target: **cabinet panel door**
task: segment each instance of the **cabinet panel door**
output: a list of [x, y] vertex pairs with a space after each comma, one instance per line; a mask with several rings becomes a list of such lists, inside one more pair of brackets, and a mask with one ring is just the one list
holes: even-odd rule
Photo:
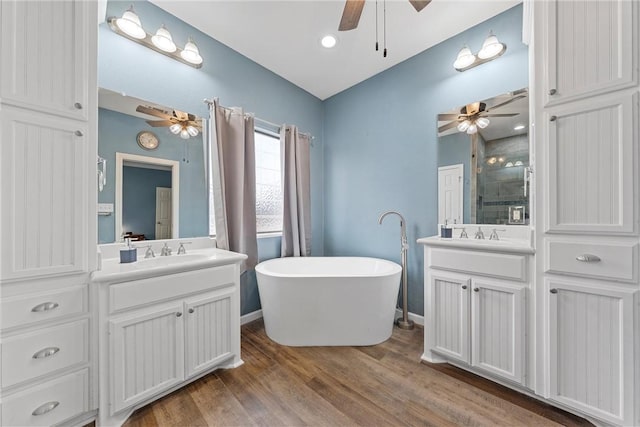
[[89, 57], [88, 32], [89, 24], [95, 25], [95, 16], [88, 15], [93, 8], [90, 3], [82, 0], [70, 1], [37, 1], [3, 0], [0, 4], [1, 39], [0, 44], [0, 95], [3, 103], [84, 120], [88, 118], [88, 83]]
[[2, 236], [0, 244], [2, 260], [1, 279], [10, 279], [45, 276], [54, 274], [84, 272], [88, 271], [87, 261], [89, 250], [87, 239], [89, 219], [87, 215], [89, 185], [95, 185], [95, 174], [88, 178], [87, 152], [88, 148], [87, 129], [81, 122], [28, 111], [4, 107], [1, 113], [0, 176], [0, 195], [3, 201]]
[[634, 374], [633, 357], [633, 309], [634, 291], [620, 287], [590, 286], [581, 283], [546, 279], [550, 314], [549, 334], [550, 368], [550, 398], [606, 421], [621, 425], [632, 425], [634, 408], [633, 383]]
[[634, 130], [636, 125], [638, 95], [626, 92], [563, 105], [552, 109], [545, 118], [549, 129], [548, 178], [547, 187], [549, 220], [548, 231], [607, 233], [629, 234], [634, 232], [634, 186], [638, 185], [635, 179], [634, 156], [638, 143]]
[[471, 361], [472, 365], [518, 383], [522, 383], [524, 378], [525, 310], [525, 289], [520, 285], [503, 283], [498, 281], [472, 279], [473, 292], [471, 297], [472, 325], [471, 341], [472, 345], [472, 354]]
[[431, 276], [432, 294], [434, 347], [431, 349], [450, 358], [469, 363], [469, 294], [470, 278], [463, 279], [453, 275], [440, 274]]
[[185, 305], [186, 310], [186, 358], [187, 376], [191, 376], [214, 366], [232, 356], [232, 318], [232, 300], [235, 290], [231, 288], [210, 294], [206, 297], [188, 301]]
[[627, 0], [610, 0], [576, 1], [555, 0], [541, 2], [541, 7], [545, 8], [541, 34], [546, 40], [547, 69], [545, 68], [548, 87], [544, 88], [548, 104], [581, 98], [637, 85], [637, 65], [638, 37], [633, 28], [638, 11], [635, 2]]
[[139, 312], [135, 314], [117, 318], [109, 322], [110, 336], [112, 391], [110, 414], [132, 406], [181, 382], [184, 378], [184, 338], [183, 307], [181, 303], [174, 304]]

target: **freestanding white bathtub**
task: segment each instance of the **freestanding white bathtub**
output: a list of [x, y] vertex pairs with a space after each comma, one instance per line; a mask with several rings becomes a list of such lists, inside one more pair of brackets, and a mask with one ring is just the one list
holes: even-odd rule
[[354, 257], [292, 257], [268, 260], [255, 266], [266, 333], [275, 342], [289, 346], [364, 346], [378, 344], [388, 339], [392, 332], [402, 267], [390, 261], [372, 258]]

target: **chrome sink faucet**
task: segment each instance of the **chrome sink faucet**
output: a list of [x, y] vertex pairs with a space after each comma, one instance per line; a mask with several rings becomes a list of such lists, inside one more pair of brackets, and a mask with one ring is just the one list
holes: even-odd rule
[[496, 241], [500, 240], [497, 232], [500, 231], [507, 231], [504, 229], [500, 229], [494, 228], [489, 238], [489, 240], [496, 240]]
[[186, 248], [183, 246], [186, 244], [190, 244], [193, 242], [180, 242], [179, 245], [178, 252], [177, 250], [177, 255], [187, 254], [186, 253]]
[[148, 245], [145, 254], [145, 259], [152, 258], [156, 257], [155, 256], [155, 254], [153, 250], [151, 245]]
[[168, 247], [168, 245], [165, 241], [164, 245], [161, 250], [161, 256], [170, 256], [172, 253], [172, 251], [170, 247]]
[[459, 238], [466, 238], [464, 239], [468, 238], [468, 233], [467, 235], [466, 229], [465, 227], [461, 227], [461, 232]]
[[482, 227], [478, 227], [478, 229], [476, 233], [474, 238], [477, 239], [484, 240], [485, 238], [484, 234], [481, 228]]

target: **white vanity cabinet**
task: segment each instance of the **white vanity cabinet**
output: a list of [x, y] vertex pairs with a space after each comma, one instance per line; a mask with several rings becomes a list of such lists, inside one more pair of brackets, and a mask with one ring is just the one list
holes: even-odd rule
[[538, 326], [536, 344], [536, 393], [574, 412], [614, 425], [640, 425], [640, 291], [638, 271], [639, 261], [639, 160], [640, 95], [638, 75], [640, 5], [637, 1], [620, 0], [564, 1], [533, 2], [534, 22], [534, 101], [536, 166], [535, 170], [536, 266], [536, 301], [535, 321]]
[[526, 385], [526, 369], [527, 307], [527, 294], [529, 287], [529, 260], [532, 250], [524, 247], [518, 252], [489, 251], [473, 249], [474, 241], [470, 243], [471, 248], [447, 247], [448, 241], [437, 237], [417, 240], [425, 245], [425, 352], [422, 359], [431, 362], [451, 361], [471, 370], [519, 385]]

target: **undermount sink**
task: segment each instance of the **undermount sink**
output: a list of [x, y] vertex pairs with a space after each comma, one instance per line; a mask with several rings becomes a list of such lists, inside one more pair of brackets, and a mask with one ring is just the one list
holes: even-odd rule
[[439, 236], [433, 236], [431, 237], [418, 239], [417, 243], [433, 246], [458, 247], [472, 249], [504, 252], [525, 253], [533, 254], [535, 251], [528, 239], [503, 238], [499, 240], [464, 238], [443, 238]]

